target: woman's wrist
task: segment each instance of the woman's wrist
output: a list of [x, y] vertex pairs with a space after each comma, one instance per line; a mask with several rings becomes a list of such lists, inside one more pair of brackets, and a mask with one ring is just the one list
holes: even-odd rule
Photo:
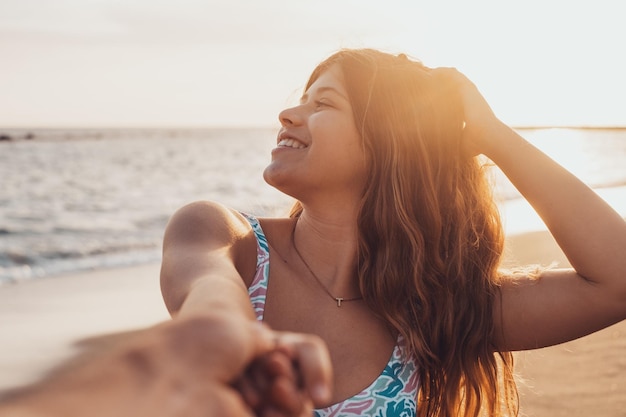
[[476, 152], [484, 155], [496, 163], [504, 157], [514, 151], [517, 145], [526, 141], [510, 127], [498, 119], [494, 117], [490, 122], [485, 124], [477, 129], [471, 134], [479, 135], [474, 142], [476, 148]]

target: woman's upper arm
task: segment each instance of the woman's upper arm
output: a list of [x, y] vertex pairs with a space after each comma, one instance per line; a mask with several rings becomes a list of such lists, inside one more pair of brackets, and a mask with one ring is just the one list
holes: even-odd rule
[[[251, 228], [241, 216], [221, 205], [209, 202], [196, 202], [179, 209], [171, 218], [166, 228], [163, 244], [163, 257], [161, 271], [161, 289], [166, 306], [172, 315], [178, 312], [185, 305], [194, 303], [194, 298], [199, 298], [209, 306], [213, 303], [234, 302], [235, 307], [238, 301], [243, 302], [242, 293], [246, 298], [248, 304], [245, 284], [242, 278], [242, 271], [250, 268], [246, 265], [238, 265], [235, 259], [242, 259], [236, 252], [246, 247], [246, 241], [250, 241]], [[250, 260], [253, 269], [255, 260], [253, 255]], [[191, 296], [192, 290], [200, 295]]]
[[538, 277], [525, 275], [506, 278], [495, 301], [494, 307], [495, 337], [494, 343], [498, 351], [508, 351], [540, 348], [566, 342], [586, 335], [618, 322], [626, 318], [626, 303], [622, 295], [613, 291], [608, 287], [586, 279], [578, 274], [572, 269], [548, 269], [541, 272]]

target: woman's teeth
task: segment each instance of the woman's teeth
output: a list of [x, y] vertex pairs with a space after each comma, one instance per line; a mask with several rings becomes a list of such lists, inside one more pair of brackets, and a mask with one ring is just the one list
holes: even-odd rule
[[278, 147], [289, 147], [293, 148], [298, 149], [306, 148], [306, 145], [296, 140], [292, 139], [283, 139], [278, 143]]

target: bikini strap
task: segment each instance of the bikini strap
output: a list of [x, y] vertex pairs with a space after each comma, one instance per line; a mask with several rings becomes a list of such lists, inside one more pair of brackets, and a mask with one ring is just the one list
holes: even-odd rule
[[242, 216], [250, 223], [257, 242], [257, 255], [256, 270], [254, 278], [248, 290], [249, 297], [253, 306], [258, 321], [262, 321], [263, 317], [267, 291], [269, 276], [269, 246], [265, 235], [256, 216], [241, 212]]

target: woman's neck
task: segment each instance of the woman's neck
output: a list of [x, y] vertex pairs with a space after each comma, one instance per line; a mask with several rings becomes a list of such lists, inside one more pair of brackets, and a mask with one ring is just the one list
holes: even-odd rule
[[299, 252], [313, 272], [317, 277], [330, 292], [339, 296], [351, 296], [358, 295], [358, 283], [356, 277], [357, 236], [356, 215], [347, 216], [341, 219], [340, 213], [321, 213], [304, 209], [294, 227], [293, 236], [294, 252]]

